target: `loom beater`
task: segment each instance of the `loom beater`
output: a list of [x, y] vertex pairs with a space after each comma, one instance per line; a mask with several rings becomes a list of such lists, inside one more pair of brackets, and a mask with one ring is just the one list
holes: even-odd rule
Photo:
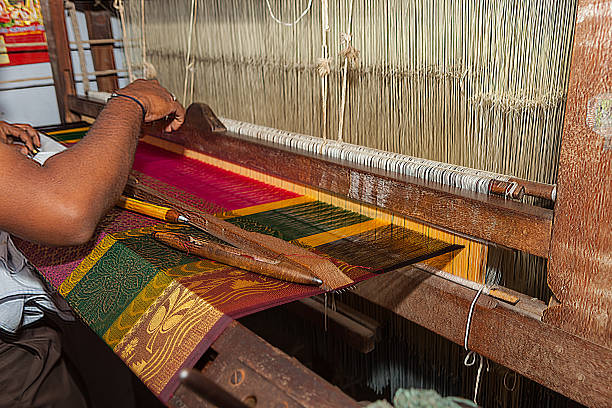
[[[271, 257], [269, 251], [265, 252], [216, 243], [207, 239], [196, 238], [189, 235], [157, 232], [152, 235], [157, 240], [171, 247], [229, 265], [274, 278], [300, 284], [319, 286], [323, 284], [322, 280], [306, 267], [290, 260], [280, 252]], [[221, 240], [227, 241], [228, 236], [224, 231], [231, 230], [238, 236], [251, 234], [213, 216], [203, 215], [204, 222], [193, 221], [187, 216], [180, 213], [174, 209], [122, 196], [117, 204], [119, 207], [161, 220], [174, 223], [186, 224], [212, 235]]]

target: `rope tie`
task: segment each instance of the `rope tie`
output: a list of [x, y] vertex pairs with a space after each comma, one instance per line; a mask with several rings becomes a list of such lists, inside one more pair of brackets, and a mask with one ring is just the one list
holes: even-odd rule
[[476, 378], [473, 401], [477, 404], [477, 397], [482, 375], [482, 371], [485, 361], [487, 362], [487, 371], [489, 371], [489, 365], [487, 360], [483, 356], [476, 352], [469, 350], [468, 345], [469, 336], [473, 314], [475, 307], [477, 301], [485, 287], [484, 283], [476, 294], [470, 306], [466, 326], [464, 341], [464, 349], [468, 352], [464, 360], [464, 364], [466, 367], [470, 367], [474, 365], [476, 361], [476, 355], [480, 360]]
[[341, 56], [347, 60], [350, 64], [353, 69], [356, 66], [360, 55], [360, 51], [358, 50], [351, 44], [352, 38], [351, 34], [347, 33], [341, 33], [341, 42], [345, 44], [345, 48], [340, 52]]
[[328, 76], [331, 72], [331, 59], [329, 58], [319, 58], [317, 61], [317, 73], [322, 77]]
[[295, 25], [300, 22], [305, 15], [311, 10], [313, 1], [309, 0], [309, 2], [307, 6], [302, 12], [299, 17], [292, 22], [284, 22], [274, 15], [269, 0], [266, 0], [267, 7], [270, 15], [273, 20], [277, 23], [286, 26], [290, 27]]

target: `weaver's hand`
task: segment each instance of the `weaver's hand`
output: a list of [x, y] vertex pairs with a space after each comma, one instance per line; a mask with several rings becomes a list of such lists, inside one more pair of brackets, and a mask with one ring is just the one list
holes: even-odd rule
[[22, 142], [24, 146], [17, 145], [22, 153], [25, 154], [36, 152], [36, 147], [40, 147], [40, 140], [37, 131], [29, 125], [25, 124], [10, 124], [0, 120], [0, 143], [13, 144], [16, 142]]
[[137, 99], [143, 104], [145, 111], [145, 122], [150, 122], [167, 117], [173, 117], [172, 122], [164, 129], [169, 132], [176, 130], [183, 124], [185, 117], [185, 109], [180, 103], [176, 101], [172, 94], [160, 85], [157, 80], [137, 80], [116, 93], [132, 96]]

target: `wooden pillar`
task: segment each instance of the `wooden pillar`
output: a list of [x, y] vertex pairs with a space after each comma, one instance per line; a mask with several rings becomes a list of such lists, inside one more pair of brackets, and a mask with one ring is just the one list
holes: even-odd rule
[[[109, 39], [113, 37], [110, 21], [110, 12], [106, 10], [95, 11], [91, 10], [86, 10], [85, 14], [88, 30], [90, 40], [101, 39]], [[96, 71], [115, 70], [116, 68], [112, 44], [98, 44], [100, 45], [91, 44], [91, 50], [94, 68]], [[99, 91], [112, 92], [118, 89], [118, 78], [116, 74], [97, 76], [96, 80]]]
[[62, 123], [68, 123], [78, 121], [80, 118], [69, 110], [68, 100], [70, 95], [76, 95], [70, 52], [66, 28], [64, 10], [64, 5], [63, 0], [41, 0], [41, 5], [50, 61], [52, 69], [58, 107]]
[[578, 5], [573, 53], [558, 177], [558, 189], [549, 262], [548, 283], [560, 303], [549, 307], [544, 313], [544, 320], [562, 329], [608, 348], [612, 348], [612, 14], [612, 0], [581, 0]]

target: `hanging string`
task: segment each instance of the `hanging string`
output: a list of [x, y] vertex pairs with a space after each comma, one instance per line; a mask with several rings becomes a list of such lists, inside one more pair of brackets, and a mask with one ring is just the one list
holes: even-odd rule
[[327, 139], [327, 118], [328, 96], [328, 87], [329, 75], [331, 71], [331, 60], [329, 57], [328, 43], [329, 25], [329, 7], [328, 0], [322, 0], [321, 19], [321, 32], [322, 36], [321, 57], [318, 61], [317, 71], [321, 79], [322, 107], [322, 126], [323, 124], [322, 135], [323, 139]]
[[158, 76], [155, 67], [147, 61], [147, 52], [145, 30], [145, 15], [144, 0], [140, 0], [141, 10], [141, 46], [142, 54], [143, 70], [143, 74], [144, 78], [148, 79], [152, 79]]
[[[194, 63], [192, 60], [192, 42], [195, 25], [196, 25], [197, 17], [198, 0], [192, 0], [191, 4], [190, 21], [189, 35], [187, 47], [187, 53], [185, 65], [185, 75], [183, 97], [182, 102], [186, 105], [190, 104], [193, 100], [193, 90], [194, 74], [195, 70], [194, 67]], [[189, 82], [191, 82], [190, 100], [187, 104], [187, 90]]]
[[[478, 291], [475, 296], [470, 306], [467, 320], [466, 325], [464, 341], [464, 348], [468, 352], [464, 360], [464, 365], [467, 367], [473, 366], [476, 360], [476, 356], [478, 356], [480, 361], [477, 373], [473, 399], [474, 403], [477, 403], [477, 397], [479, 389], [482, 373], [483, 366], [486, 359], [481, 355], [473, 351], [469, 350], [468, 345], [469, 336], [473, 314], [475, 307], [477, 301], [481, 294], [485, 288], [485, 285], [483, 284]], [[488, 363], [487, 361], [487, 372], [488, 370]]]
[[489, 365], [487, 360], [483, 356], [478, 353], [471, 351], [469, 351], [464, 360], [464, 364], [467, 368], [473, 366], [476, 360], [476, 356], [480, 357], [479, 358], [479, 367], [478, 367], [476, 379], [474, 391], [473, 402], [477, 405], [477, 397], [482, 376], [482, 371], [486, 361], [487, 365], [486, 371], [489, 371]]
[[127, 68], [128, 74], [128, 78], [130, 83], [134, 81], [134, 78], [131, 61], [129, 54], [125, 49], [127, 46], [127, 34], [125, 18], [124, 0], [114, 0], [113, 6], [119, 13], [121, 26], [124, 51], [125, 60]]
[[342, 42], [347, 45], [341, 53], [344, 58], [343, 74], [342, 93], [339, 115], [338, 138], [339, 143], [343, 141], [343, 136], [344, 116], [346, 104], [347, 83], [348, 73], [348, 66], [350, 61], [352, 67], [355, 65], [359, 56], [359, 51], [354, 48], [351, 44], [352, 38], [351, 31], [353, 12], [353, 4], [354, 0], [351, 0], [349, 7], [349, 17], [347, 29], [347, 32], [341, 34]]
[[302, 12], [298, 18], [291, 23], [281, 21], [280, 19], [275, 16], [272, 10], [269, 0], [266, 0], [267, 7], [270, 15], [271, 17], [276, 23], [290, 27], [296, 25], [311, 9], [313, 1], [309, 0], [309, 2], [307, 6]]

